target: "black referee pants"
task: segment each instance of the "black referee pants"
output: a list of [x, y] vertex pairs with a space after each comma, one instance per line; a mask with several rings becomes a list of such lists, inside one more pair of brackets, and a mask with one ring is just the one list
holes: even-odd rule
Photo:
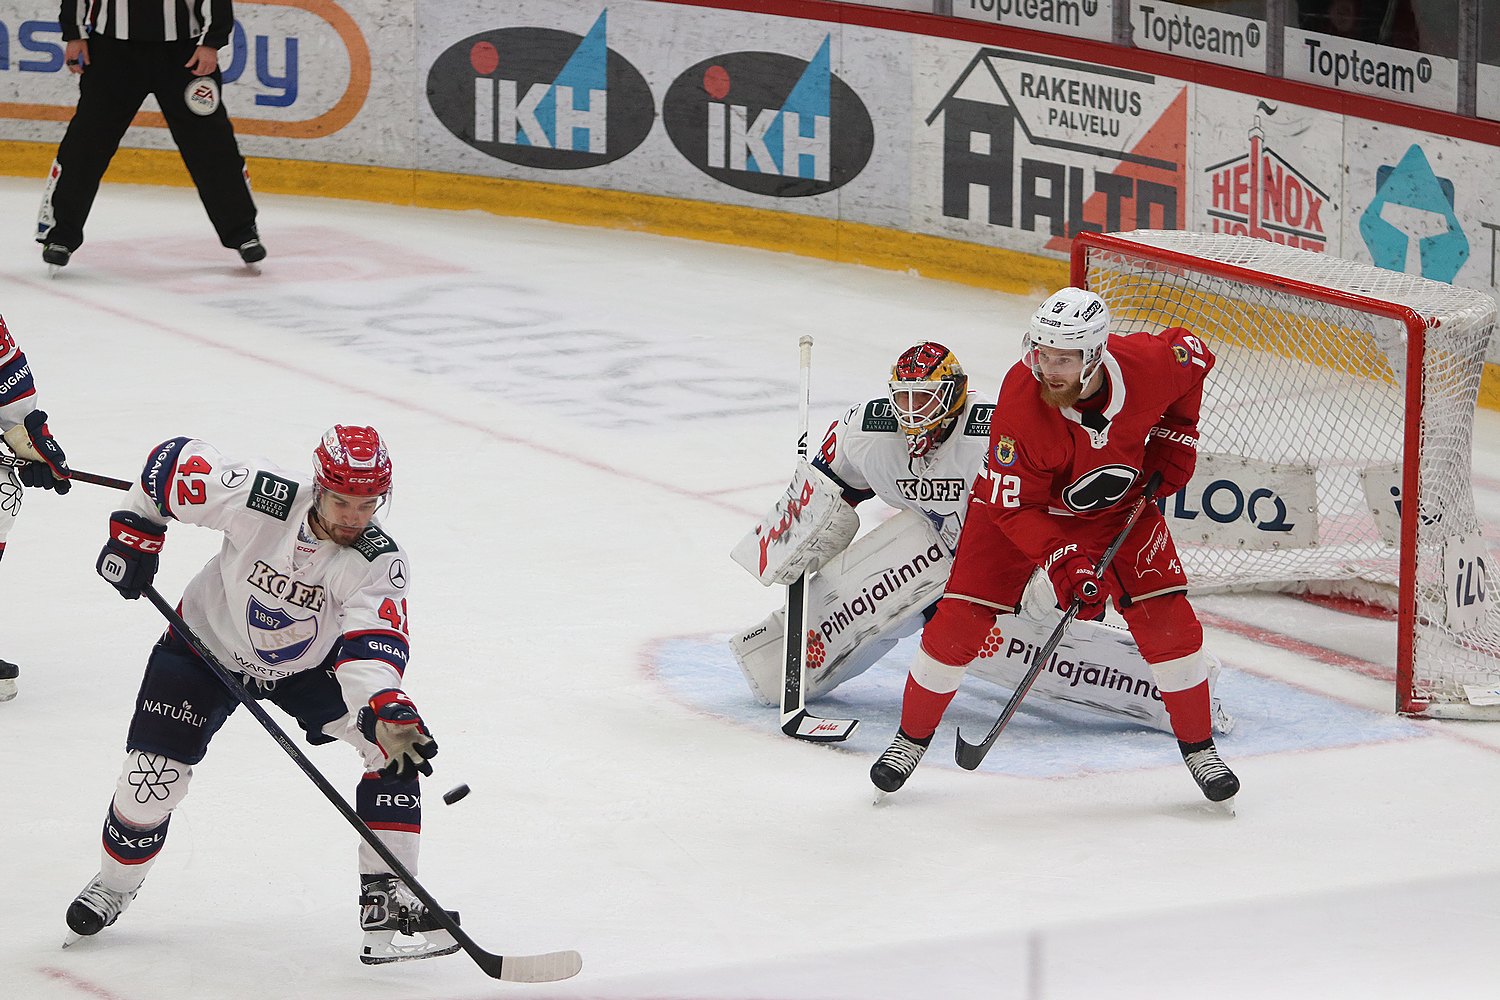
[[[124, 41], [95, 36], [88, 39], [89, 61], [81, 75], [78, 105], [57, 152], [58, 174], [48, 183], [36, 240], [76, 250], [83, 242], [83, 229], [103, 176], [129, 125], [148, 94], [154, 94], [222, 246], [234, 249], [255, 236], [256, 211], [231, 123], [222, 101], [210, 114], [202, 115], [190, 110], [184, 94], [196, 79], [185, 66], [196, 48], [194, 41], [154, 42]], [[217, 69], [210, 78], [221, 84]]]

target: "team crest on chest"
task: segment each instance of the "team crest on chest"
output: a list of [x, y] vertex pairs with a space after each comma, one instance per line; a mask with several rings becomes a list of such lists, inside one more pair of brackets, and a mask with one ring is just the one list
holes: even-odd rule
[[993, 456], [995, 464], [1002, 467], [1010, 467], [1015, 461], [1017, 456], [1016, 451], [1016, 443], [1011, 437], [1001, 436], [996, 441], [993, 448]]
[[295, 618], [282, 609], [268, 607], [253, 597], [247, 603], [247, 624], [250, 643], [257, 657], [266, 664], [274, 665], [299, 658], [318, 637], [318, 624], [316, 616], [303, 619]]

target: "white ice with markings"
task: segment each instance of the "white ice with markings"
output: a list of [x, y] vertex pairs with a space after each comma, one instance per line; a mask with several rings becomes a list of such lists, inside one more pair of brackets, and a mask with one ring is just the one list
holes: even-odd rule
[[[873, 808], [867, 770], [894, 730], [909, 644], [814, 709], [864, 720], [848, 745], [821, 748], [787, 740], [745, 689], [723, 641], [778, 600], [728, 559], [729, 548], [774, 499], [792, 470], [798, 336], [814, 334], [814, 424], [879, 391], [899, 350], [929, 336], [953, 347], [982, 391], [995, 391], [1033, 300], [744, 249], [493, 217], [261, 195], [268, 260], [257, 277], [217, 244], [191, 190], [105, 186], [73, 263], [50, 280], [26, 232], [42, 183], [3, 179], [0, 200], [12, 234], [0, 247], [0, 309], [31, 359], [52, 428], [76, 469], [131, 478], [156, 442], [182, 433], [291, 466], [303, 461], [328, 423], [374, 423], [390, 440], [398, 488], [384, 525], [412, 555], [413, 658], [406, 685], [442, 744], [427, 797], [422, 880], [484, 948], [499, 952], [582, 951], [582, 975], [559, 985], [499, 986], [462, 956], [375, 969], [359, 965], [354, 832], [243, 710], [215, 740], [141, 895], [113, 928], [62, 952], [63, 910], [96, 869], [100, 832], [144, 658], [163, 622], [146, 602], [126, 603], [92, 573], [114, 492], [80, 484], [67, 497], [29, 494], [0, 569], [0, 656], [21, 664], [20, 697], [0, 707], [8, 764], [0, 993], [21, 1000], [404, 1000], [490, 997], [747, 1000], [942, 997], [1493, 997], [1496, 978], [1487, 960], [1500, 924], [1500, 724], [1406, 721], [1391, 714], [1393, 625], [1272, 595], [1212, 597], [1198, 604], [1225, 669], [1221, 693], [1239, 725], [1219, 744], [1245, 784], [1232, 820], [1202, 801], [1168, 736], [1031, 706], [1016, 718], [975, 775], [951, 763], [955, 727], [979, 737], [1000, 708], [999, 689], [970, 680], [908, 787]], [[1500, 516], [1500, 415], [1479, 416], [1476, 498], [1492, 546]], [[179, 524], [168, 533], [159, 588], [173, 598], [217, 545], [213, 532]], [[338, 745], [306, 749], [338, 788], [353, 791], [355, 755]], [[473, 793], [449, 807], [440, 793], [463, 782]]]

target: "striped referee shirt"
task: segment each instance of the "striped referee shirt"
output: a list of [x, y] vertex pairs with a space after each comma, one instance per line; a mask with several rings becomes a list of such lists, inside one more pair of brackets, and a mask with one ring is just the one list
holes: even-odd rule
[[201, 45], [218, 49], [228, 44], [233, 24], [232, 0], [62, 0], [59, 20], [64, 41], [86, 38], [86, 33], [121, 40], [146, 41], [173, 41], [190, 39]]

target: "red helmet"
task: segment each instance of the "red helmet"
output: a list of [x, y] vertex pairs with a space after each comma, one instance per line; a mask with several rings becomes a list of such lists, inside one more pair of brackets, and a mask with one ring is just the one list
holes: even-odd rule
[[359, 497], [384, 496], [391, 488], [392, 470], [388, 453], [377, 431], [369, 426], [335, 425], [326, 431], [314, 452], [315, 478], [321, 488], [341, 495]]

